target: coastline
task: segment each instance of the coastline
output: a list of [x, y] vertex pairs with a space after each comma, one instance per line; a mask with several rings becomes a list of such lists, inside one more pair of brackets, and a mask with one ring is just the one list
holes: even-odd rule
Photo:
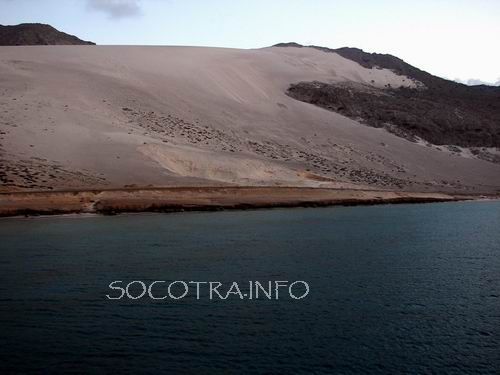
[[131, 188], [76, 191], [48, 191], [0, 193], [0, 217], [54, 215], [77, 214], [96, 214], [111, 215], [124, 213], [197, 211], [242, 210], [248, 209], [288, 207], [311, 207], [391, 204], [445, 202], [484, 199], [485, 195], [458, 195], [446, 193], [433, 193], [399, 192], [375, 190], [360, 190], [290, 187], [220, 187], [195, 187]]

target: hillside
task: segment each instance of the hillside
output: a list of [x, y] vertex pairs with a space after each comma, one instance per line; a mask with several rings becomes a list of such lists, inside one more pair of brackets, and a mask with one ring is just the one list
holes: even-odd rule
[[[434, 76], [408, 64], [395, 56], [375, 53], [371, 54], [355, 48], [330, 49], [316, 46], [306, 47], [291, 43], [277, 45], [283, 47], [313, 48], [328, 53], [335, 53], [354, 61], [369, 69], [387, 68], [399, 75], [408, 77], [422, 83], [420, 88], [395, 87], [389, 86], [378, 90], [370, 86], [332, 85], [325, 82], [302, 82], [291, 86], [288, 92], [294, 98], [332, 110], [354, 119], [361, 119], [365, 124], [376, 127], [383, 127], [399, 135], [411, 138], [418, 137], [433, 144], [442, 145], [452, 145], [468, 147], [500, 147], [500, 88], [487, 86], [468, 86]], [[481, 150], [475, 150], [478, 154], [483, 154]], [[491, 159], [496, 157], [485, 155]]]
[[467, 193], [496, 192], [500, 189], [500, 164], [487, 161], [485, 155], [495, 156], [496, 149], [440, 145], [400, 136], [381, 128], [367, 126], [348, 116], [294, 99], [287, 92], [291, 85], [303, 82], [315, 82], [342, 87], [363, 87], [380, 93], [390, 87], [416, 92], [423, 87], [420, 81], [387, 69], [368, 68], [335, 53], [327, 53], [314, 48], [268, 48], [253, 50], [187, 47], [73, 46], [35, 46], [31, 47], [1, 47], [0, 74], [0, 178], [2, 191], [172, 186], [250, 185], [255, 186], [296, 186], [419, 191], [441, 191]]
[[0, 25], [0, 46], [42, 45], [94, 45], [95, 43], [84, 41], [72, 35], [61, 32], [49, 25], [34, 23], [26, 23], [13, 26], [6, 26]]

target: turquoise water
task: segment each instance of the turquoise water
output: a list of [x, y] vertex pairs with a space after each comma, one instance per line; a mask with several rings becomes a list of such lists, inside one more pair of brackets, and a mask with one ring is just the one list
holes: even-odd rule
[[[91, 373], [123, 372], [146, 373], [217, 373], [228, 371], [235, 373], [496, 373], [500, 372], [500, 201], [414, 205], [268, 210], [234, 212], [133, 215], [110, 217], [61, 217], [0, 220], [0, 372]], [[118, 294], [107, 286], [114, 280], [130, 281], [139, 280], [147, 284], [154, 280], [215, 281], [245, 285], [248, 281], [303, 280], [310, 285], [310, 293], [300, 301], [289, 298], [251, 300], [235, 298], [210, 300], [204, 292], [198, 301], [193, 294], [178, 300], [127, 299], [108, 300], [106, 294]]]

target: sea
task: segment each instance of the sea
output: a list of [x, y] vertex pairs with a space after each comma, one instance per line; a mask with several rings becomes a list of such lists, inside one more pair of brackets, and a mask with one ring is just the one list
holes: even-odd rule
[[0, 372], [45, 374], [70, 373], [274, 374], [500, 374], [500, 201], [260, 210], [105, 216], [68, 216], [0, 219]]

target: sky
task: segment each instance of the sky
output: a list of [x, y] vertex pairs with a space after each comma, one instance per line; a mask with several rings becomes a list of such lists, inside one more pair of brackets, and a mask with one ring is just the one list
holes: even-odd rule
[[100, 44], [141, 45], [172, 45], [211, 46], [237, 48], [261, 48], [281, 42], [293, 41], [306, 45], [312, 44], [334, 48], [345, 46], [361, 48], [367, 52], [390, 53], [421, 69], [442, 77], [471, 84], [500, 82], [500, 0], [302, 0], [0, 0], [0, 25], [29, 22], [48, 23], [60, 30]]

